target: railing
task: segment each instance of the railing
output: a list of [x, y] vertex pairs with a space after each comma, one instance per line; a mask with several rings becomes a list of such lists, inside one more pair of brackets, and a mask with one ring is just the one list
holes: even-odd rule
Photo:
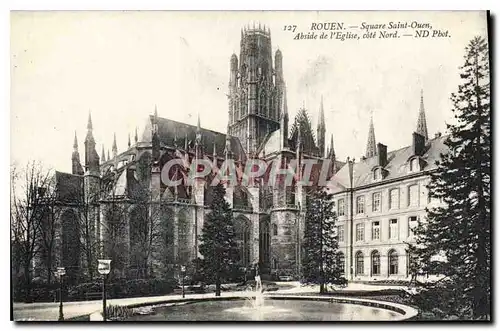
[[297, 204], [293, 203], [279, 203], [273, 206], [272, 207], [273, 210], [278, 209], [294, 209], [298, 210], [299, 208]]
[[236, 204], [233, 205], [233, 210], [250, 211], [252, 211], [253, 210], [251, 206], [242, 205]]
[[165, 197], [164, 201], [170, 203], [188, 204], [192, 204], [193, 203], [191, 199], [180, 198], [172, 197], [174, 196], [170, 196], [166, 198]]

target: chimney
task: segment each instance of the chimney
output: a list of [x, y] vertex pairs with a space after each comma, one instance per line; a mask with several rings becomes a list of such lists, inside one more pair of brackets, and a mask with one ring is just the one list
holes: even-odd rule
[[379, 143], [377, 145], [378, 164], [378, 166], [385, 167], [387, 163], [387, 146], [383, 144]]
[[424, 154], [425, 148], [425, 137], [415, 132], [413, 132], [412, 150], [414, 155], [422, 156]]

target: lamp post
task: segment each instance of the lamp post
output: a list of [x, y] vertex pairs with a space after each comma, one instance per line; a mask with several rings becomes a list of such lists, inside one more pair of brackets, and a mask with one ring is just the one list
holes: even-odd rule
[[247, 279], [247, 267], [244, 267], [244, 281], [246, 285]]
[[110, 268], [111, 260], [107, 259], [99, 259], [98, 262], [98, 271], [102, 276], [103, 274], [103, 320], [105, 321], [107, 320], [106, 305], [106, 280], [107, 276], [110, 272]]
[[65, 274], [65, 268], [63, 267], [58, 267], [57, 270], [57, 275], [59, 276], [60, 282], [60, 286], [59, 297], [60, 301], [59, 308], [59, 316], [58, 320], [61, 321], [65, 320], [64, 319], [63, 308], [63, 300], [62, 296], [63, 288], [63, 277]]
[[353, 191], [354, 193], [353, 184], [353, 169], [355, 161], [354, 157], [352, 160], [348, 157], [347, 160], [349, 172], [350, 190], [349, 188], [350, 194], [350, 210], [349, 214], [350, 226], [350, 249], [349, 253], [350, 257], [349, 259], [350, 263], [350, 279], [353, 280], [354, 275], [353, 252], [354, 233], [353, 224], [353, 215], [354, 211], [353, 204]]
[[182, 298], [185, 298], [184, 280], [185, 276], [186, 267], [185, 265], [181, 265], [181, 273], [182, 281], [181, 279], [182, 293]]

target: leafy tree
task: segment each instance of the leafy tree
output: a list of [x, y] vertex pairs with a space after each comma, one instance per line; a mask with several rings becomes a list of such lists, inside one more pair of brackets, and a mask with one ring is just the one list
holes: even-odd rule
[[303, 282], [310, 284], [320, 284], [320, 293], [325, 293], [327, 290], [326, 284], [337, 284], [341, 279], [341, 269], [338, 251], [338, 242], [335, 230], [336, 213], [334, 211], [334, 206], [333, 195], [328, 193], [323, 190], [316, 190], [307, 198], [306, 217], [306, 223], [304, 237], [304, 251], [302, 264]]
[[220, 183], [213, 189], [213, 199], [210, 206], [211, 211], [206, 217], [204, 223], [201, 237], [200, 252], [203, 256], [203, 260], [199, 261], [199, 272], [205, 280], [215, 282], [216, 286], [216, 296], [220, 296], [221, 288], [221, 282], [231, 276], [232, 267], [236, 262], [238, 254], [233, 223], [233, 217], [231, 208], [224, 198], [225, 194], [225, 188]]
[[[442, 291], [453, 293], [445, 304], [449, 313], [465, 318], [489, 318], [491, 309], [490, 300], [491, 263], [490, 258], [491, 245], [490, 182], [491, 137], [490, 124], [490, 88], [488, 54], [488, 45], [483, 37], [475, 37], [466, 48], [465, 62], [461, 69], [460, 76], [462, 80], [457, 93], [452, 94], [453, 108], [457, 124], [447, 125], [451, 135], [445, 141], [449, 151], [440, 158], [436, 172], [431, 175], [431, 181], [428, 187], [431, 198], [437, 198], [443, 202], [440, 206], [428, 210], [428, 218], [426, 222], [420, 222], [416, 230], [417, 238], [417, 250], [424, 269], [427, 273], [445, 275], [439, 286]], [[434, 290], [437, 284], [429, 284]]]

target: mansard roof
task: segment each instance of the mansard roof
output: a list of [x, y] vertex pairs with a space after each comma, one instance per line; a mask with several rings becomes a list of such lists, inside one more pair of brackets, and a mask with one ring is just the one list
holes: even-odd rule
[[[160, 141], [163, 145], [170, 147], [174, 147], [174, 139], [177, 138], [177, 145], [181, 148], [184, 146], [186, 137], [187, 136], [188, 143], [192, 148], [194, 144], [197, 129], [196, 125], [192, 125], [164, 118], [158, 117], [158, 129]], [[210, 155], [213, 153], [215, 142], [215, 149], [218, 156], [223, 156], [226, 142], [226, 134], [207, 129], [201, 128], [202, 142], [204, 153]], [[246, 155], [242, 145], [238, 138], [232, 136], [230, 137], [231, 145], [231, 151], [236, 159], [246, 160]], [[151, 143], [151, 121], [154, 117], [151, 115], [140, 138], [140, 143], [142, 142]]]
[[[413, 150], [411, 145], [394, 151], [388, 152], [387, 157], [387, 164], [384, 168], [387, 172], [387, 176], [376, 184], [379, 185], [392, 180], [405, 177], [408, 174], [407, 165], [408, 160], [413, 156]], [[378, 155], [355, 162], [353, 172], [353, 185], [355, 188], [364, 186], [372, 183], [372, 169], [378, 165]], [[427, 149], [421, 157], [426, 163], [422, 171], [429, 171], [437, 168], [436, 163], [440, 158], [440, 155], [447, 152], [448, 148], [444, 143], [448, 136], [441, 136], [428, 141]], [[331, 187], [332, 193], [341, 192], [350, 187], [349, 176], [349, 166], [345, 164], [332, 179], [335, 186]]]

